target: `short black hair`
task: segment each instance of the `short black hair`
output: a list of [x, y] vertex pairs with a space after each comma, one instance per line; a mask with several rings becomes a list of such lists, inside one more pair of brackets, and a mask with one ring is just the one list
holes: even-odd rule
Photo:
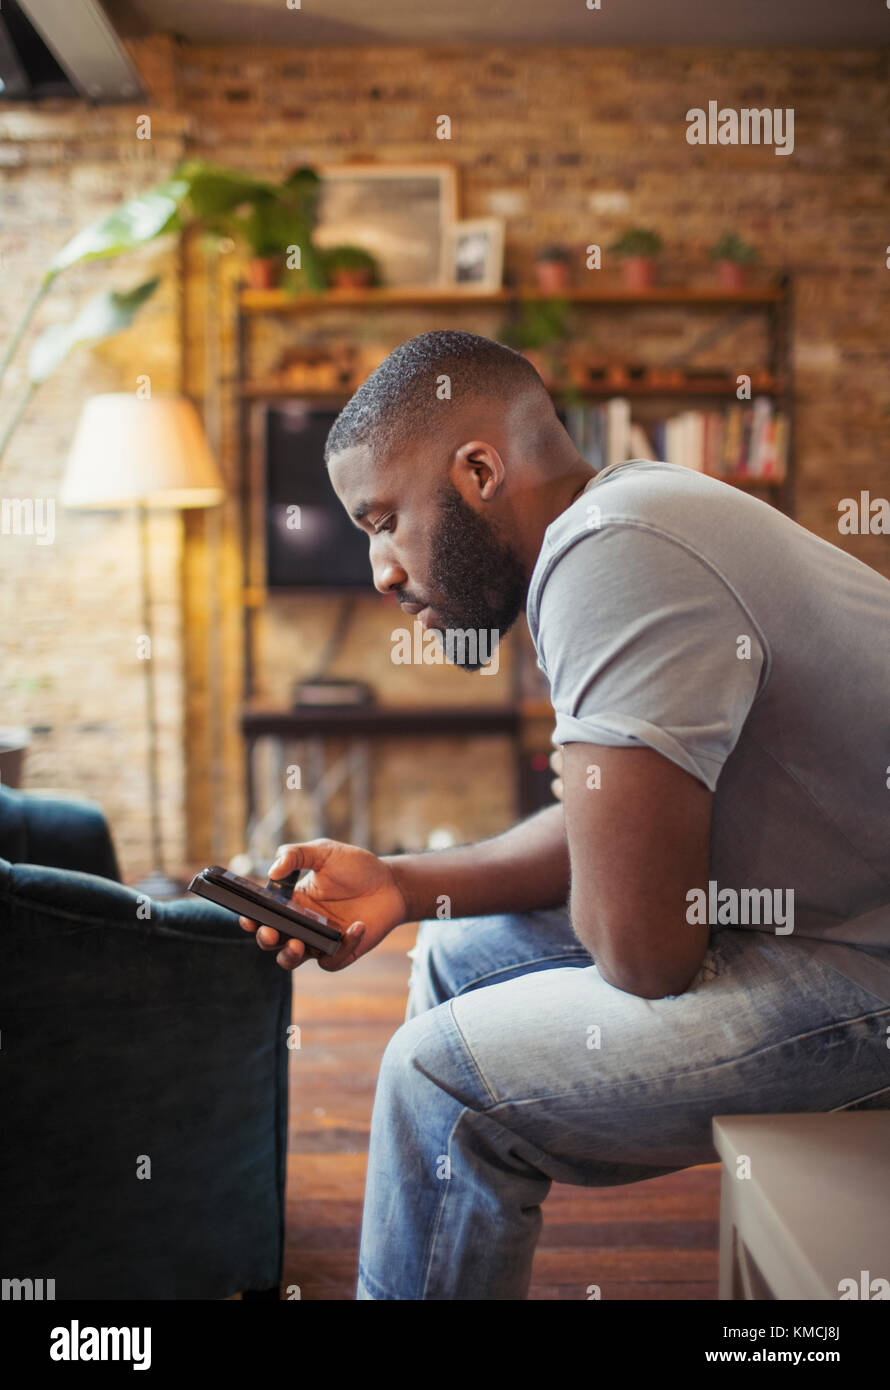
[[[537, 390], [549, 401], [542, 379], [529, 361], [518, 352], [491, 339], [465, 331], [437, 330], [414, 336], [392, 351], [354, 394], [336, 418], [327, 437], [324, 454], [326, 464], [335, 455], [355, 446], [367, 445], [378, 459], [436, 426], [435, 406], [440, 400], [464, 401], [472, 397], [509, 398], [522, 391]], [[442, 377], [448, 377], [449, 397], [442, 396]]]

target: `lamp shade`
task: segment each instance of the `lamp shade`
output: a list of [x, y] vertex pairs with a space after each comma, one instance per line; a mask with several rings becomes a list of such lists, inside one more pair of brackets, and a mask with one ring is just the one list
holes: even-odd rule
[[61, 490], [61, 502], [70, 508], [113, 509], [139, 504], [151, 507], [184, 508], [216, 506], [223, 500], [223, 484], [194, 407], [185, 397], [160, 395], [142, 399], [131, 393], [97, 395], [89, 399], [83, 408], [74, 437]]

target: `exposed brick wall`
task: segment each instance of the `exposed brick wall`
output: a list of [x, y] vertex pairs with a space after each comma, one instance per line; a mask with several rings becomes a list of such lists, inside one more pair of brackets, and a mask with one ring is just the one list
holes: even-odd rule
[[[726, 229], [757, 243], [768, 265], [790, 269], [797, 285], [796, 333], [798, 516], [804, 524], [890, 574], [887, 537], [837, 535], [838, 498], [864, 489], [890, 496], [886, 446], [890, 413], [888, 165], [890, 106], [887, 51], [320, 48], [311, 50], [186, 49], [159, 38], [132, 49], [154, 96], [138, 106], [91, 111], [75, 101], [32, 108], [0, 104], [0, 174], [3, 184], [2, 273], [6, 308], [22, 302], [55, 249], [76, 229], [126, 195], [162, 177], [186, 151], [277, 176], [299, 163], [455, 161], [464, 217], [508, 212], [507, 269], [522, 281], [541, 242], [606, 245], [629, 224], [655, 225], [664, 236], [667, 273], [708, 275], [705, 248]], [[132, 516], [58, 515], [56, 545], [39, 548], [27, 537], [0, 537], [3, 720], [41, 727], [28, 762], [30, 784], [77, 787], [98, 796], [110, 813], [128, 871], [144, 867], [146, 832], [141, 672], [134, 656], [140, 613]], [[220, 536], [206, 516], [189, 518], [184, 566], [179, 521], [158, 517], [153, 526], [167, 838], [171, 857], [208, 852], [212, 808], [227, 853], [239, 845], [241, 768], [236, 723], [240, 670], [234, 502], [228, 503]], [[188, 341], [180, 343], [175, 254], [162, 248], [144, 256], [72, 272], [43, 305], [38, 327], [67, 315], [86, 293], [109, 282], [129, 287], [156, 265], [165, 270], [164, 288], [132, 331], [99, 350], [74, 354], [34, 402], [0, 471], [0, 496], [53, 496], [81, 400], [98, 390], [129, 389], [138, 373], [150, 372], [154, 389], [203, 390], [209, 331], [215, 331], [200, 247], [188, 253]], [[508, 815], [510, 796], [506, 748], [456, 745], [418, 759], [394, 744], [385, 750], [374, 792], [378, 823], [400, 840], [437, 820], [467, 835], [496, 830]], [[787, 159], [767, 148], [687, 145], [685, 112], [712, 99], [726, 106], [794, 107], [796, 149]], [[258, 630], [262, 688], [272, 699], [305, 671], [333, 604], [321, 599], [315, 622], [279, 603], [269, 608]], [[425, 679], [379, 660], [380, 620], [372, 604], [337, 667], [344, 674], [374, 669], [384, 700], [403, 699], [404, 684]], [[630, 341], [653, 361], [689, 338], [683, 315], [634, 325], [598, 322], [598, 339], [621, 348]], [[225, 294], [218, 303], [223, 373], [232, 367]], [[222, 401], [223, 468], [232, 476], [232, 417]], [[212, 624], [223, 667], [218, 689], [207, 683]], [[152, 141], [136, 141], [136, 115], [152, 114]], [[452, 141], [436, 141], [436, 116], [452, 117]], [[390, 325], [399, 334], [430, 325], [417, 317]], [[486, 682], [444, 673], [476, 696]], [[492, 776], [480, 792], [479, 760], [490, 756]], [[215, 577], [221, 587], [218, 618], [207, 600]], [[23, 355], [5, 398], [6, 411], [22, 378]], [[495, 332], [498, 320], [476, 317], [466, 325]]]

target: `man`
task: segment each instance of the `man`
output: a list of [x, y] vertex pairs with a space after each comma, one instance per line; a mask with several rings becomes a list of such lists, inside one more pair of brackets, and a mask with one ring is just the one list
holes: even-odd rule
[[[359, 1299], [523, 1299], [545, 1199], [552, 1180], [594, 1186], [628, 1183], [715, 1159], [710, 1127], [714, 1114], [890, 1107], [890, 582], [773, 509], [719, 481], [670, 464], [635, 461], [593, 473], [570, 441], [535, 370], [518, 354], [474, 334], [435, 331], [406, 342], [362, 386], [335, 422], [326, 449], [332, 486], [355, 523], [368, 534], [374, 582], [429, 628], [506, 632], [525, 604], [541, 667], [548, 676], [562, 756], [562, 801], [484, 844], [386, 859], [329, 840], [282, 848], [273, 875], [309, 870], [293, 899], [320, 906], [347, 930], [343, 948], [322, 967], [338, 970], [364, 954], [398, 923], [422, 918], [407, 1019], [384, 1053], [373, 1116], [358, 1288]], [[306, 959], [304, 946], [261, 927], [256, 938], [288, 970]]]

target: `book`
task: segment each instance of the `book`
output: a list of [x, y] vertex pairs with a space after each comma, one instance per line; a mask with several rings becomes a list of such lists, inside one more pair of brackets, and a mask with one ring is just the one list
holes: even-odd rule
[[684, 410], [667, 417], [643, 422], [633, 419], [628, 399], [616, 396], [603, 404], [587, 404], [568, 408], [565, 413], [566, 428], [586, 462], [598, 472], [609, 464], [635, 458], [649, 458], [673, 463], [720, 478], [744, 477], [783, 480], [786, 474], [789, 442], [788, 422], [769, 396], [758, 396], [750, 404], [733, 402], [722, 410]]
[[629, 439], [630, 457], [638, 459], [651, 459], [655, 458], [648, 436], [640, 424], [632, 422], [630, 426]]
[[721, 476], [730, 476], [737, 471], [739, 458], [741, 453], [743, 421], [743, 411], [741, 406], [737, 405], [729, 406], [725, 414], [723, 448], [721, 464]]
[[615, 397], [608, 401], [606, 407], [606, 465], [624, 461], [631, 457], [630, 442], [631, 413], [629, 400], [622, 397]]
[[747, 464], [748, 472], [756, 476], [762, 476], [765, 471], [767, 436], [772, 420], [773, 408], [771, 400], [766, 397], [756, 397], [753, 402], [749, 416], [751, 423], [751, 430]]

